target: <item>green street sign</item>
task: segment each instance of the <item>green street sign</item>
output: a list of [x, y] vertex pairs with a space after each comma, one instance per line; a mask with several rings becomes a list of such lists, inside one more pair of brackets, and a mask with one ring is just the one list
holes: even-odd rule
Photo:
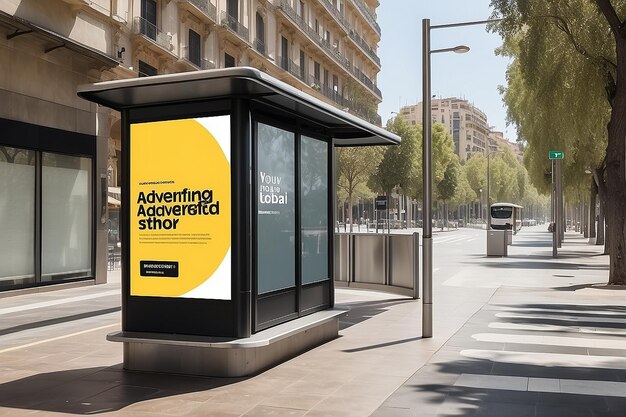
[[564, 152], [560, 151], [549, 151], [549, 158], [550, 160], [559, 159], [563, 159], [564, 157]]

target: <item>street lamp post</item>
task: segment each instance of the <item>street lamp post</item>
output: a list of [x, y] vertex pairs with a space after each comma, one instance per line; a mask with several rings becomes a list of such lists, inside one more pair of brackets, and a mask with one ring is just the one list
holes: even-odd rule
[[462, 45], [456, 47], [432, 50], [430, 48], [430, 30], [435, 29], [440, 29], [474, 25], [479, 25], [497, 21], [501, 19], [456, 23], [430, 26], [430, 19], [422, 19], [422, 28], [423, 46], [422, 50], [423, 78], [423, 110], [422, 114], [423, 134], [423, 254], [423, 288], [422, 337], [431, 338], [433, 333], [432, 324], [432, 144], [431, 93], [430, 54], [449, 52], [464, 53], [469, 51], [469, 47]]

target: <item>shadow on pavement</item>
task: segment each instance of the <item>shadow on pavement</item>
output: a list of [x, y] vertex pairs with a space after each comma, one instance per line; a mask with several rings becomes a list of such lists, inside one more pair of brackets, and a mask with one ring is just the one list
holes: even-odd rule
[[[241, 381], [247, 378], [209, 378], [124, 371], [121, 364], [111, 367], [98, 367], [42, 373], [6, 383], [0, 385], [0, 407], [72, 414], [97, 414], [120, 410], [133, 404], [148, 400], [204, 391]], [[207, 394], [208, 400], [212, 394]]]
[[[345, 303], [338, 304], [338, 306], [349, 307], [350, 309], [346, 315], [340, 318], [339, 323], [339, 330], [343, 330], [351, 326], [362, 322], [386, 311], [391, 307], [400, 304], [415, 301], [407, 298], [394, 299], [396, 298], [388, 300], [364, 301], [359, 302]], [[395, 295], [389, 294], [392, 298]]]

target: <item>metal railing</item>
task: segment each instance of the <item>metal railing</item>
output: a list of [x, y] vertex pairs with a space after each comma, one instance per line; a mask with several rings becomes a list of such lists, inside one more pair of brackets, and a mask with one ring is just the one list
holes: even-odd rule
[[215, 22], [217, 21], [217, 10], [216, 6], [211, 3], [210, 0], [185, 0], [192, 4], [204, 13], [207, 17]]
[[373, 82], [370, 78], [365, 75], [362, 71], [355, 67], [352, 70], [352, 72], [357, 79], [358, 79], [364, 84], [371, 90], [377, 94], [377, 96], [382, 98], [382, 94], [380, 90]]
[[319, 79], [308, 77], [304, 77], [303, 81], [312, 88], [318, 91], [327, 98], [333, 101], [345, 110], [346, 110], [376, 125], [381, 125], [381, 117], [374, 111], [373, 111], [363, 103], [351, 97], [345, 97], [333, 87], [324, 83]]
[[380, 59], [375, 52], [363, 38], [354, 31], [355, 30], [350, 29], [349, 33], [349, 37], [363, 49], [369, 57], [373, 60], [380, 66], [381, 64]]
[[334, 274], [335, 284], [347, 286], [373, 289], [397, 293], [415, 298], [419, 298], [419, 233], [407, 234], [338, 233], [334, 238]]
[[197, 68], [202, 70], [209, 69], [215, 69], [215, 64], [207, 59], [203, 58], [194, 57], [190, 57], [189, 50], [189, 46], [183, 46], [182, 49], [182, 59]]
[[139, 34], [144, 36], [150, 39], [160, 46], [168, 51], [172, 51], [172, 35], [165, 33], [156, 26], [144, 18], [142, 17], [135, 17], [133, 21], [133, 34]]
[[280, 0], [278, 7], [285, 14], [294, 21], [299, 28], [304, 32], [316, 43], [331, 56], [335, 59], [336, 62], [362, 82], [379, 97], [382, 97], [382, 94], [372, 81], [360, 71], [354, 72], [351, 62], [340, 51], [336, 45], [331, 45], [330, 41], [321, 37], [314, 29], [310, 27], [306, 21], [293, 9], [288, 0]]
[[245, 41], [249, 43], [249, 32], [248, 28], [243, 25], [237, 18], [232, 16], [226, 11], [222, 11], [220, 18], [220, 23], [229, 29], [236, 34]]
[[254, 43], [254, 48], [255, 50], [263, 55], [266, 55], [266, 47], [264, 41], [258, 38], [255, 38]]
[[320, 1], [334, 18], [341, 24], [346, 32], [350, 32], [350, 27], [349, 23], [344, 15], [333, 5], [331, 1], [327, 0], [320, 0]]
[[364, 17], [367, 22], [372, 26], [379, 35], [381, 34], [381, 29], [376, 20], [376, 16], [374, 12], [361, 0], [351, 0], [356, 7], [361, 13]]
[[305, 82], [306, 84], [306, 75], [304, 72], [302, 67], [287, 57], [283, 56], [277, 56], [277, 63], [279, 67]]

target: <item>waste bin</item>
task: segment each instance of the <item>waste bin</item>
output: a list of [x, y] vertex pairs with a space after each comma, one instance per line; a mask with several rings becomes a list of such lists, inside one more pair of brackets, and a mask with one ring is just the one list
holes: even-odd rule
[[507, 230], [487, 230], [487, 256], [507, 256]]
[[507, 245], [512, 245], [512, 241], [513, 231], [511, 230], [506, 230], [507, 240]]

